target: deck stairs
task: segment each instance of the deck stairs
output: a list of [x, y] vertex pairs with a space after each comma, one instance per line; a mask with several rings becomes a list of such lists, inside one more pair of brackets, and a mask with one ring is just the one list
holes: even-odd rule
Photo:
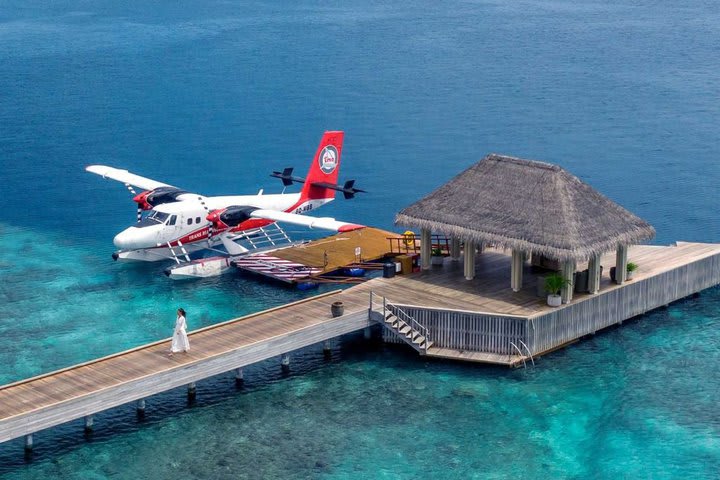
[[378, 295], [371, 292], [371, 309], [375, 314], [376, 320], [389, 330], [395, 333], [398, 337], [417, 351], [422, 355], [427, 355], [433, 344], [430, 335], [429, 330], [410, 315], [403, 310], [401, 306], [388, 302], [386, 298]]

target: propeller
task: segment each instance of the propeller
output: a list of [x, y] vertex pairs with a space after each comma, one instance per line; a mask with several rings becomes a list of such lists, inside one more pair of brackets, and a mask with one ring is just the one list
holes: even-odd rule
[[[142, 217], [142, 209], [140, 205], [138, 203], [137, 212], [137, 220], [138, 224], [141, 221]], [[124, 184], [131, 194], [135, 197], [138, 196], [136, 192], [130, 184], [126, 183]]]

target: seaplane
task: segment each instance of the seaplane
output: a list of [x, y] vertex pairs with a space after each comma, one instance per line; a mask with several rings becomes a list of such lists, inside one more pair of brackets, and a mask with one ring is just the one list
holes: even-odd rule
[[[329, 217], [314, 217], [307, 214], [334, 200], [336, 192], [341, 192], [347, 200], [363, 190], [354, 187], [354, 179], [338, 185], [338, 179], [344, 135], [343, 131], [326, 131], [322, 137], [306, 177], [293, 176], [293, 168], [272, 172], [271, 176], [281, 180], [284, 188], [281, 194], [264, 194], [262, 188], [256, 195], [205, 196], [120, 169], [103, 165], [86, 166], [86, 171], [123, 183], [132, 195], [137, 207], [137, 222], [116, 235], [112, 243], [119, 249], [111, 255], [115, 260], [152, 262], [166, 260], [176, 263], [164, 272], [172, 278], [204, 277], [218, 275], [230, 269], [230, 257], [246, 254], [260, 248], [269, 249], [292, 242], [278, 222], [318, 229], [345, 232], [361, 229], [364, 225], [340, 221]], [[208, 249], [220, 255], [213, 257], [192, 260], [190, 254]], [[285, 193], [285, 188], [295, 183], [304, 184], [300, 193]], [[144, 190], [139, 194], [134, 187]]]

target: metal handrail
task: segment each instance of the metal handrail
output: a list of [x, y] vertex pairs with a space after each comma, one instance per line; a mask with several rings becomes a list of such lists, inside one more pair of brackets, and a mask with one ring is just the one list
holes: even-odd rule
[[522, 353], [522, 352], [515, 343], [511, 342], [510, 341], [510, 345], [514, 347], [517, 351], [523, 363], [524, 368], [527, 368], [526, 362], [523, 354]]
[[394, 304], [387, 304], [394, 309], [392, 310], [387, 309], [396, 316], [413, 330], [418, 332], [425, 338], [424, 347], [420, 347], [427, 352], [427, 345], [430, 340], [430, 336], [429, 331], [425, 326], [421, 324], [413, 317], [396, 305]]
[[278, 224], [274, 224], [267, 227], [263, 227], [240, 233], [233, 238], [233, 241], [247, 241], [253, 249], [258, 249], [263, 246], [268, 245], [276, 246], [277, 244], [291, 241], [286, 232]]
[[533, 357], [531, 352], [528, 346], [520, 339], [518, 339], [519, 343], [526, 349], [531, 360], [533, 367], [535, 366]]
[[419, 347], [427, 353], [427, 346], [430, 341], [430, 333], [428, 328], [421, 324], [413, 317], [403, 310], [397, 305], [388, 302], [386, 297], [375, 293], [374, 291], [371, 291], [369, 308], [371, 312], [376, 312], [375, 305], [380, 303], [375, 297], [380, 297], [383, 303], [379, 306], [384, 320], [387, 312], [397, 317], [399, 321], [408, 326], [413, 330], [420, 333], [425, 339], [424, 346]]

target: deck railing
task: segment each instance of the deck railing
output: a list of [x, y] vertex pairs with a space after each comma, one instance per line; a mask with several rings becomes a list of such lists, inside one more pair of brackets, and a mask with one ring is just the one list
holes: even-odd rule
[[[388, 237], [387, 239], [390, 244], [390, 253], [397, 254], [420, 253], [421, 243], [420, 238], [414, 234], [405, 234], [400, 237]], [[439, 249], [443, 255], [450, 255], [451, 245], [451, 238], [443, 235], [431, 235], [431, 250]]]

